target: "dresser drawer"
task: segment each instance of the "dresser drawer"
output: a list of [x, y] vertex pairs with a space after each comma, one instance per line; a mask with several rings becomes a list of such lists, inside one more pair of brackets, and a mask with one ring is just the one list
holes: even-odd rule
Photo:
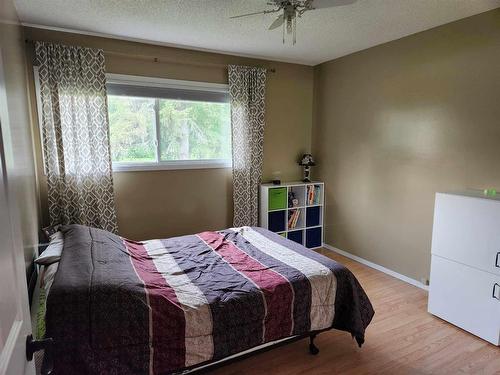
[[432, 254], [463, 263], [495, 274], [500, 275], [500, 201], [448, 194], [437, 193], [436, 197], [432, 241]]
[[475, 269], [456, 262], [433, 255], [431, 265], [431, 272], [428, 309], [430, 313], [439, 317], [494, 344], [499, 346], [500, 330], [500, 277], [496, 275]]

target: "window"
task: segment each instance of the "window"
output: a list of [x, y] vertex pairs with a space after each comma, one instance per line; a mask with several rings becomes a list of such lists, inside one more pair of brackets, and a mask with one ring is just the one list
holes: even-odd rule
[[227, 85], [150, 78], [107, 74], [107, 85], [111, 151], [114, 170], [181, 169], [231, 167], [231, 138], [230, 109]]

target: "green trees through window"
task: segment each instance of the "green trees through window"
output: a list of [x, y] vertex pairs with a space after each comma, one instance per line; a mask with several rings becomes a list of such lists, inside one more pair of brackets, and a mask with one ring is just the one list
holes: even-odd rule
[[155, 109], [155, 99], [145, 98], [139, 98], [120, 96], [108, 96], [108, 108], [110, 132], [110, 139], [112, 159], [113, 162], [156, 162]]
[[210, 159], [231, 159], [230, 109], [228, 103], [215, 103], [180, 101], [160, 99], [159, 103], [160, 139], [160, 154], [161, 160], [187, 160]]
[[111, 152], [113, 162], [126, 163], [152, 163], [165, 161], [231, 159], [230, 105], [225, 102], [207, 102], [109, 95], [108, 100]]

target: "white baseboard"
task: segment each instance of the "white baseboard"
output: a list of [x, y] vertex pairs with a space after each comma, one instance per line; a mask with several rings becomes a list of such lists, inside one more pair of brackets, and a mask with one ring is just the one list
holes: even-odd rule
[[337, 253], [372, 268], [382, 272], [415, 286], [428, 291], [428, 286], [416, 280], [374, 263], [345, 251], [337, 248], [333, 246], [327, 244], [323, 244], [324, 248]]

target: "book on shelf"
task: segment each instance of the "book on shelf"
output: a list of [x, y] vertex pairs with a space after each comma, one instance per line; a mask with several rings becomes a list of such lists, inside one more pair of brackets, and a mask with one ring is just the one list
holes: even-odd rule
[[288, 229], [293, 229], [296, 227], [300, 214], [300, 210], [292, 210], [294, 211], [290, 211], [288, 221]]
[[318, 185], [308, 185], [307, 188], [307, 204], [310, 205], [316, 205], [320, 204], [321, 190], [320, 192], [321, 187]]
[[313, 204], [317, 205], [320, 204], [320, 187], [319, 185], [315, 185], [314, 187], [314, 191], [315, 191]]
[[300, 210], [296, 210], [295, 218], [293, 224], [293, 228], [296, 228], [297, 224], [300, 214]]

